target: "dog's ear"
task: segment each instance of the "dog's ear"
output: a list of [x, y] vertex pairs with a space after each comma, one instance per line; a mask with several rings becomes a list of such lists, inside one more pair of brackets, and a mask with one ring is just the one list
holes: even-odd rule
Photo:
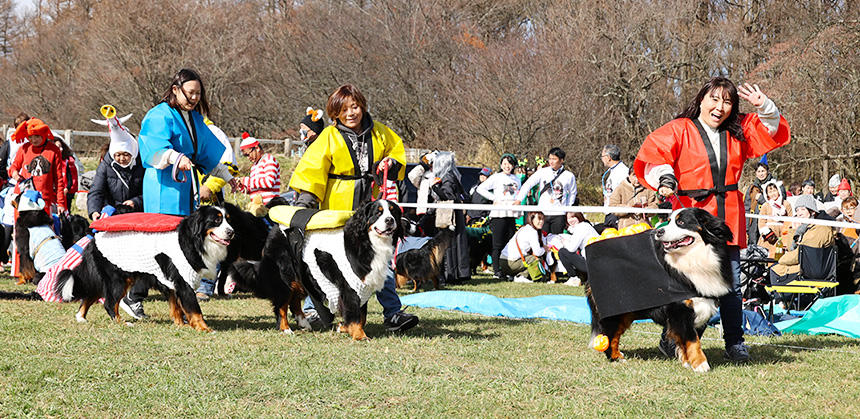
[[290, 205], [289, 201], [288, 201], [283, 197], [279, 195], [274, 197], [273, 197], [265, 206], [270, 209], [276, 207], [274, 206], [286, 205]]
[[697, 208], [696, 215], [697, 221], [702, 228], [701, 234], [704, 240], [710, 244], [724, 244], [731, 241], [733, 238], [733, 234], [731, 230], [724, 221], [717, 217], [702, 209]]
[[202, 237], [206, 234], [205, 229], [206, 229], [203, 222], [204, 212], [210, 207], [201, 207], [187, 216], [181, 223], [181, 229], [185, 229], [187, 231], [181, 233], [187, 234], [187, 237]]
[[402, 211], [399, 205], [395, 202], [388, 200], [389, 210], [395, 219], [395, 223], [396, 227], [393, 236], [393, 240], [396, 245], [398, 240], [403, 238], [405, 234], [402, 222]]

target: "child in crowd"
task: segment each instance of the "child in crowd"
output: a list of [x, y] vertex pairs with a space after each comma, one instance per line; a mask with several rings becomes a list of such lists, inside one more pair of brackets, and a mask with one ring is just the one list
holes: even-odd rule
[[26, 141], [20, 148], [12, 164], [8, 169], [10, 177], [18, 182], [28, 179], [32, 180], [33, 188], [40, 192], [45, 203], [45, 210], [51, 212], [55, 207], [57, 212], [65, 212], [68, 207], [68, 203], [64, 191], [67, 187], [64, 175], [59, 169], [63, 166], [61, 150], [51, 141], [54, 137], [49, 127], [42, 121], [35, 117], [21, 123], [11, 137], [12, 141], [20, 143]]

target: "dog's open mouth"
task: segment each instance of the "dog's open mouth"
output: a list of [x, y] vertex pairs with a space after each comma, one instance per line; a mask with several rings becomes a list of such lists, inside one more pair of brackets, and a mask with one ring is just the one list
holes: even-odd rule
[[372, 227], [375, 232], [375, 233], [381, 236], [389, 236], [393, 234], [394, 230], [394, 228], [384, 229], [386, 230], [381, 230], [376, 227]]
[[693, 236], [688, 236], [682, 239], [674, 241], [666, 241], [662, 242], [663, 246], [665, 250], [670, 250], [675, 249], [686, 246], [692, 244], [695, 240]]
[[215, 242], [225, 246], [227, 246], [231, 243], [229, 239], [225, 239], [220, 237], [213, 232], [211, 232], [210, 234], [209, 232], [209, 237]]

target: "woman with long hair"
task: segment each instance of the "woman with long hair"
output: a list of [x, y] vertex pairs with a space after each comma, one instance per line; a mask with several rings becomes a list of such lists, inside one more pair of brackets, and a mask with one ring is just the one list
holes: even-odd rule
[[[204, 118], [210, 111], [204, 85], [199, 74], [192, 69], [181, 69], [176, 73], [162, 96], [161, 102], [147, 112], [142, 122], [138, 139], [140, 159], [144, 171], [143, 180], [143, 212], [185, 216], [193, 212], [200, 201], [200, 186], [195, 171], [213, 175], [235, 184], [229, 171], [220, 161], [225, 148], [204, 122]], [[146, 317], [141, 301], [147, 296], [149, 287], [146, 281], [137, 281], [132, 287], [127, 296], [120, 300], [120, 307], [136, 320]], [[131, 164], [130, 152], [127, 159], [121, 159], [127, 164]], [[110, 156], [117, 158], [115, 153]]]
[[501, 272], [511, 278], [513, 282], [528, 283], [544, 279], [536, 276], [539, 271], [533, 268], [530, 272], [528, 267], [542, 264], [545, 266], [545, 257], [550, 247], [547, 242], [547, 234], [542, 230], [545, 222], [545, 216], [542, 212], [536, 211], [525, 214], [526, 224], [521, 227], [513, 236], [502, 250], [500, 254], [500, 262]]
[[[726, 355], [730, 360], [741, 362], [749, 359], [748, 347], [743, 343], [741, 296], [738, 284], [740, 249], [746, 246], [746, 226], [743, 197], [737, 187], [745, 161], [750, 158], [755, 158], [790, 142], [789, 127], [774, 103], [757, 86], [746, 83], [739, 88], [725, 77], [714, 77], [704, 84], [695, 97], [677, 117], [648, 135], [641, 147], [634, 164], [636, 174], [642, 184], [665, 196], [678, 195], [673, 202], [676, 207], [696, 207], [704, 209], [724, 220], [734, 235], [729, 244], [730, 268], [734, 276], [735, 292], [720, 298], [720, 311], [723, 324]], [[741, 97], [757, 109], [755, 113], [741, 114], [739, 108]], [[674, 344], [664, 337], [660, 345], [661, 351], [674, 355]]]
[[143, 202], [145, 212], [179, 215], [188, 215], [194, 210], [198, 197], [199, 186], [194, 170], [214, 175], [229, 182], [233, 177], [220, 161], [225, 148], [203, 121], [210, 111], [205, 88], [200, 75], [192, 69], [181, 69], [175, 75], [163, 95], [160, 103], [148, 111], [142, 122], [139, 138], [141, 162], [145, 170], [144, 179]]

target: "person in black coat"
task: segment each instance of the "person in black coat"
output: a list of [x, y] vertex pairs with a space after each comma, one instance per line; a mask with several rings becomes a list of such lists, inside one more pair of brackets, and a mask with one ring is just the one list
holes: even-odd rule
[[[446, 252], [445, 261], [445, 283], [459, 283], [471, 279], [471, 274], [468, 238], [466, 234], [466, 219], [464, 210], [454, 210], [454, 216], [455, 236]], [[437, 201], [452, 201], [456, 203], [466, 203], [467, 196], [460, 181], [460, 174], [456, 167], [452, 152], [440, 152], [434, 160], [433, 167], [434, 176], [439, 179], [431, 188]], [[439, 209], [436, 214], [439, 216]]]
[[103, 216], [102, 211], [107, 205], [116, 208], [120, 205], [124, 205], [133, 212], [143, 211], [142, 191], [144, 171], [139, 157], [136, 152], [134, 156], [127, 150], [115, 150], [113, 142], [109, 151], [100, 162], [95, 175], [92, 186], [88, 192], [87, 203], [88, 213], [94, 221]]

